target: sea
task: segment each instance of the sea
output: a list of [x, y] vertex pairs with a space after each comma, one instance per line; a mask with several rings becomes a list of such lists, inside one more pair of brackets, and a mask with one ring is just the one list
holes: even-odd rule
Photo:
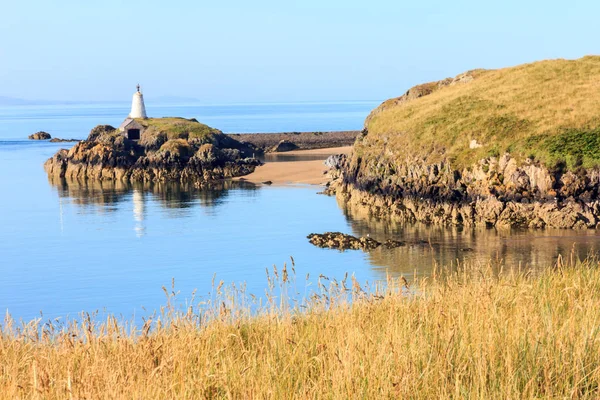
[[[259, 186], [226, 182], [211, 188], [200, 189], [178, 184], [136, 185], [89, 182], [68, 182], [48, 179], [42, 164], [60, 148], [69, 148], [75, 144], [27, 140], [27, 135], [43, 129], [54, 137], [83, 140], [96, 124], [119, 125], [130, 110], [127, 103], [80, 104], [0, 107], [0, 312], [18, 320], [76, 318], [83, 311], [138, 321], [166, 304], [164, 287], [177, 292], [182, 302], [211, 295], [216, 282], [245, 288], [246, 292], [261, 297], [269, 288], [267, 271], [292, 265], [305, 294], [318, 285], [317, 279], [340, 280], [348, 274], [366, 285], [402, 275], [409, 280], [463, 263], [483, 266], [490, 262], [512, 268], [538, 269], [551, 267], [558, 256], [574, 259], [596, 254], [600, 236], [594, 231], [463, 229], [426, 226], [419, 224], [398, 224], [354, 213], [334, 198], [320, 194], [322, 187], [309, 185]], [[149, 116], [176, 116], [193, 118], [228, 133], [359, 130], [377, 101], [208, 105], [196, 104], [146, 104]], [[307, 234], [336, 231], [383, 240], [394, 239], [414, 244], [390, 250], [378, 249], [371, 252], [320, 249], [308, 243]]]

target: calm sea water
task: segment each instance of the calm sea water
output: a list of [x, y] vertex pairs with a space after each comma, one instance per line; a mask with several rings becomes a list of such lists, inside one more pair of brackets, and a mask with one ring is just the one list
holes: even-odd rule
[[[333, 198], [316, 194], [321, 188], [314, 186], [261, 186], [224, 184], [211, 189], [200, 190], [179, 185], [139, 185], [84, 183], [49, 180], [42, 168], [43, 162], [59, 149], [71, 145], [22, 140], [29, 134], [41, 129], [61, 138], [85, 138], [92, 127], [101, 123], [118, 125], [128, 111], [128, 104], [0, 108], [0, 278], [0, 311], [28, 320], [39, 316], [42, 310], [45, 318], [74, 315], [81, 311], [102, 310], [129, 318], [143, 316], [165, 303], [161, 286], [170, 286], [172, 278], [184, 298], [196, 289], [200, 295], [210, 292], [213, 276], [228, 283], [246, 283], [248, 292], [261, 295], [267, 286], [265, 269], [275, 264], [280, 267], [293, 255], [299, 277], [324, 275], [340, 279], [347, 272], [364, 282], [385, 278], [386, 274], [397, 275], [428, 274], [434, 263], [445, 264], [466, 259], [482, 263], [492, 259], [502, 259], [511, 265], [543, 267], [550, 264], [558, 254], [583, 256], [596, 250], [599, 236], [595, 232], [462, 230], [421, 226], [401, 226], [350, 213]], [[365, 118], [376, 102], [219, 106], [148, 106], [149, 115], [194, 117], [226, 132], [262, 132], [360, 129]], [[429, 243], [369, 253], [319, 249], [307, 243], [307, 233], [339, 231], [381, 239], [394, 238], [411, 242], [424, 241]]]

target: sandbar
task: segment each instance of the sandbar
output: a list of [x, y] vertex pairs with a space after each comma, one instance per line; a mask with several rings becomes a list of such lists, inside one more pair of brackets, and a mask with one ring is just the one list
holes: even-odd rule
[[303, 161], [278, 161], [270, 162], [267, 160], [264, 165], [257, 167], [253, 173], [236, 179], [241, 179], [255, 183], [261, 183], [269, 181], [273, 184], [312, 184], [317, 185], [326, 183], [327, 179], [325, 173], [328, 168], [324, 165], [324, 161], [328, 156], [336, 154], [348, 154], [352, 148], [351, 146], [307, 150], [298, 150], [281, 153], [277, 153], [287, 156], [322, 156], [323, 159]]

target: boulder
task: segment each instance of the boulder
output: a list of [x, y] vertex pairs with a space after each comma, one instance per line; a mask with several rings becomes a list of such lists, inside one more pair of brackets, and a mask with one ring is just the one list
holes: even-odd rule
[[270, 150], [272, 151], [270, 152], [284, 152], [296, 150], [298, 149], [298, 146], [292, 142], [288, 140], [282, 140]]
[[337, 169], [341, 169], [346, 159], [346, 155], [342, 154], [338, 154], [336, 155], [332, 155], [327, 158], [324, 163], [328, 168]]
[[31, 140], [47, 140], [51, 139], [51, 135], [49, 133], [42, 131], [38, 131], [40, 132], [37, 132], [28, 136], [28, 139]]
[[87, 140], [90, 141], [95, 141], [103, 135], [103, 134], [110, 133], [114, 132], [116, 130], [113, 126], [109, 125], [99, 125], [94, 128], [93, 128], [88, 136]]

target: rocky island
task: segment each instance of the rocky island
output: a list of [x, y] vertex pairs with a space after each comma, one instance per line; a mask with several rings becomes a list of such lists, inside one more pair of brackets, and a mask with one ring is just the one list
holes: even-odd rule
[[50, 176], [71, 179], [108, 180], [154, 182], [173, 181], [190, 182], [200, 184], [248, 174], [261, 164], [254, 156], [256, 148], [249, 144], [242, 143], [224, 134], [219, 130], [201, 123], [196, 120], [175, 117], [165, 118], [148, 118], [140, 86], [138, 83], [137, 91], [133, 94], [131, 112], [118, 128], [108, 125], [100, 125], [92, 129], [87, 139], [79, 143], [69, 150], [61, 149], [43, 165]]
[[28, 136], [28, 139], [31, 140], [47, 140], [51, 139], [51, 135], [48, 133], [43, 131], [39, 131], [35, 133]]
[[[150, 182], [159, 181], [182, 181], [200, 183], [244, 175], [253, 171], [261, 163], [252, 156], [255, 150], [251, 145], [242, 143], [225, 135], [220, 131], [200, 123], [196, 119], [173, 118], [132, 118], [129, 124], [136, 124], [140, 129], [117, 129], [109, 125], [101, 125], [93, 128], [87, 139], [78, 143], [69, 150], [61, 149], [45, 163], [46, 172], [51, 176], [78, 179], [136, 181]], [[138, 133], [139, 137], [129, 135]]]
[[370, 114], [350, 156], [342, 160], [334, 171], [328, 192], [339, 196], [348, 206], [367, 210], [372, 216], [387, 216], [399, 221], [418, 221], [434, 224], [495, 227], [564, 228], [600, 228], [600, 89], [600, 57], [589, 56], [576, 60], [550, 60], [498, 70], [473, 70], [455, 77], [414, 87], [400, 97], [386, 101]]

